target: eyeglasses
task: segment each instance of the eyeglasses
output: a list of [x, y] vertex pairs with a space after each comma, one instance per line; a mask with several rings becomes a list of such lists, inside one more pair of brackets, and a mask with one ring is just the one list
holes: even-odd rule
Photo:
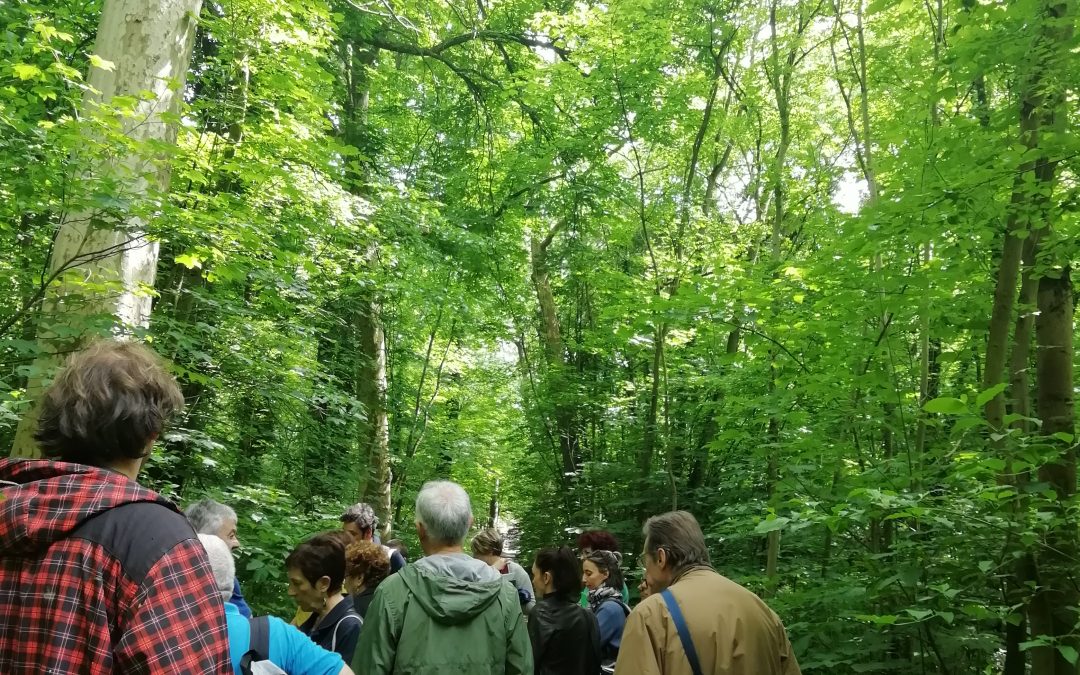
[[[649, 557], [649, 553], [643, 553], [638, 556], [638, 563], [641, 568], [646, 568], [648, 563]], [[655, 553], [657, 553], [663, 549], [658, 548], [654, 553], [653, 560], [656, 561]]]

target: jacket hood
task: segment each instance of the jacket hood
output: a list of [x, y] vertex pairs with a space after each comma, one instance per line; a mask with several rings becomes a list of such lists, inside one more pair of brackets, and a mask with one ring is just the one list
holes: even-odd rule
[[142, 487], [122, 474], [105, 469], [77, 464], [45, 460], [1, 459], [0, 464], [0, 550], [24, 555], [46, 549], [55, 542], [68, 537], [88, 519], [121, 504], [144, 501], [160, 503], [177, 512], [176, 506], [156, 493]]
[[504, 576], [485, 563], [462, 553], [427, 556], [398, 572], [403, 582], [426, 614], [439, 624], [452, 625], [468, 622], [482, 612], [495, 601], [507, 582]]

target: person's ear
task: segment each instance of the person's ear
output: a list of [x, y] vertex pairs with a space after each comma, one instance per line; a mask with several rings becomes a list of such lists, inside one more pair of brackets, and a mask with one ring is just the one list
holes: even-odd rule
[[548, 571], [549, 572], [543, 572], [542, 579], [545, 587], [550, 588], [553, 583], [553, 578], [552, 573]]
[[659, 548], [656, 552], [655, 557], [658, 566], [662, 568], [666, 568], [668, 560], [667, 552], [663, 548]]
[[322, 593], [327, 593], [330, 585], [331, 581], [329, 576], [322, 576], [316, 583], [316, 588]]
[[426, 539], [426, 531], [423, 525], [419, 522], [415, 522], [416, 531], [419, 538], [422, 541]]

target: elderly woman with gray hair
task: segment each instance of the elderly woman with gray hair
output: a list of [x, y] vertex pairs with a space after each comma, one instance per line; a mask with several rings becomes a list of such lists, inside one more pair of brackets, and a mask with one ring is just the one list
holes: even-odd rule
[[[234, 510], [228, 506], [211, 499], [203, 499], [188, 506], [184, 512], [196, 533], [216, 536], [226, 543], [230, 550], [235, 550], [240, 544], [238, 537], [238, 519]], [[234, 579], [234, 585], [232, 593], [226, 600], [237, 606], [241, 614], [249, 619], [252, 615], [252, 611], [244, 599], [238, 579]]]
[[494, 528], [486, 528], [478, 533], [473, 539], [471, 545], [472, 554], [475, 559], [485, 562], [505, 577], [516, 588], [523, 611], [527, 614], [535, 605], [535, 595], [529, 574], [517, 563], [502, 557], [504, 542], [502, 535]]
[[[318, 646], [296, 628], [275, 617], [266, 617], [268, 633], [268, 653], [259, 655], [258, 660], [268, 661], [291, 675], [354, 675], [350, 667], [346, 665], [340, 655]], [[217, 587], [224, 599], [230, 652], [234, 672], [241, 673], [241, 661], [251, 648], [252, 620], [240, 615], [237, 607], [229, 601], [235, 576], [235, 565], [229, 546], [217, 536], [208, 534], [199, 534], [199, 538], [205, 549], [211, 566]]]

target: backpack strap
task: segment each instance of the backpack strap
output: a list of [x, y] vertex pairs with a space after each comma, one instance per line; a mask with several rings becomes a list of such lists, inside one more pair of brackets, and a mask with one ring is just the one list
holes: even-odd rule
[[684, 650], [694, 675], [703, 675], [696, 651], [688, 628], [678, 603], [668, 588], [661, 593], [663, 598], [674, 623]]
[[605, 604], [609, 602], [616, 602], [621, 608], [623, 610], [624, 616], [628, 617], [632, 611], [630, 607], [624, 602], [620, 598], [614, 597], [610, 597], [604, 599], [601, 603], [601, 605]]
[[249, 649], [242, 657], [240, 663], [242, 673], [251, 673], [251, 662], [269, 660], [269, 637], [270, 629], [268, 616], [260, 616], [249, 620], [250, 636]]
[[333, 632], [332, 638], [331, 651], [336, 651], [336, 646], [338, 638], [338, 631], [343, 622], [351, 618], [355, 618], [359, 623], [362, 629], [363, 623], [363, 618], [359, 616], [356, 612], [351, 610], [336, 623]]

